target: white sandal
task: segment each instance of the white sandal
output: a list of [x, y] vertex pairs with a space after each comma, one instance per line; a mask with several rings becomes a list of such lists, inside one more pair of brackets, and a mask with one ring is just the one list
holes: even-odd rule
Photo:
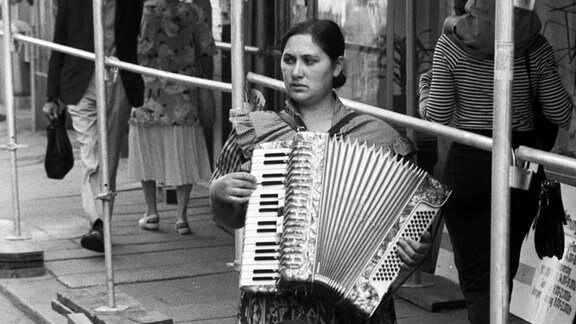
[[155, 231], [159, 229], [159, 218], [158, 214], [147, 215], [145, 214], [138, 222], [139, 226], [141, 229]]
[[191, 233], [191, 231], [189, 225], [187, 221], [177, 221], [175, 225], [175, 228], [179, 235], [187, 235]]

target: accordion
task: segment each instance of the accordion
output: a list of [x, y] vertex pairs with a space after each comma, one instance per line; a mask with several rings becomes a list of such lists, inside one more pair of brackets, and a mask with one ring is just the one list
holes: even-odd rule
[[439, 209], [449, 197], [450, 191], [413, 163], [399, 159], [396, 155], [380, 148], [353, 140], [331, 137], [324, 133], [298, 132], [293, 141], [265, 143], [254, 149], [251, 172], [258, 180], [257, 188], [250, 197], [247, 208], [240, 273], [240, 289], [245, 292], [270, 293], [289, 291], [316, 294], [338, 303], [343, 303], [364, 317], [371, 316], [398, 275], [401, 261], [396, 252], [398, 239], [408, 237], [418, 240], [434, 219]]

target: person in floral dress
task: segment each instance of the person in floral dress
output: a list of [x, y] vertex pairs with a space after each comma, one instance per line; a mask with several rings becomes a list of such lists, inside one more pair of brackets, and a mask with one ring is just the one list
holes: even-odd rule
[[[202, 109], [211, 109], [202, 105], [206, 101], [200, 100], [200, 89], [180, 81], [173, 81], [160, 77], [145, 75], [145, 93], [144, 104], [140, 107], [133, 109], [130, 120], [129, 147], [129, 168], [131, 176], [135, 179], [141, 181], [146, 205], [146, 212], [139, 222], [139, 226], [146, 230], [159, 230], [159, 218], [156, 200], [156, 185], [172, 186], [176, 187], [178, 205], [175, 228], [179, 234], [190, 234], [190, 229], [187, 219], [187, 206], [193, 184], [209, 179], [211, 171], [207, 148], [203, 129], [212, 125], [202, 124]], [[211, 29], [210, 8], [209, 1], [148, 0], [144, 3], [144, 10], [138, 47], [139, 61], [141, 65], [169, 72], [198, 77], [207, 77], [212, 73], [204, 69], [211, 64], [202, 64], [211, 60], [216, 51]]]

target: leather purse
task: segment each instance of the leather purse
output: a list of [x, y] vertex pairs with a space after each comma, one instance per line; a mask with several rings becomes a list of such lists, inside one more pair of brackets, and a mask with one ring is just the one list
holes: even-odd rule
[[558, 259], [562, 259], [565, 246], [565, 242], [564, 227], [567, 223], [566, 214], [562, 200], [560, 183], [554, 180], [542, 180], [541, 186], [538, 211], [533, 223], [535, 248], [539, 258], [556, 256]]

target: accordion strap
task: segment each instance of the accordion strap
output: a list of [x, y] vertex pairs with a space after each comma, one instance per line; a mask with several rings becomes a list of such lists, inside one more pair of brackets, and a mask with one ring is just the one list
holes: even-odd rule
[[[306, 131], [307, 129], [303, 123], [300, 118], [296, 118], [285, 111], [281, 111], [276, 114], [293, 129], [298, 132], [299, 131]], [[339, 134], [341, 128], [354, 118], [360, 115], [355, 112], [351, 112], [345, 116], [329, 129], [328, 132], [329, 136], [332, 137]]]

